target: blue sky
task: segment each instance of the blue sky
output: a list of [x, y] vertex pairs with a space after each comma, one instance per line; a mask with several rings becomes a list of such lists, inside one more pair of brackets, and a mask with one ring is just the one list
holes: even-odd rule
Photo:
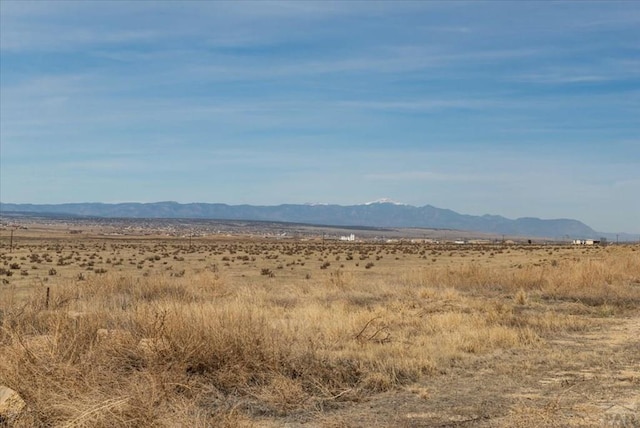
[[273, 2], [0, 1], [0, 201], [33, 203], [155, 201], [246, 203], [270, 205], [311, 202], [357, 204], [385, 197], [418, 206], [429, 204], [468, 214], [497, 214], [509, 217], [575, 218], [605, 232], [640, 232], [640, 2], [400, 2]]

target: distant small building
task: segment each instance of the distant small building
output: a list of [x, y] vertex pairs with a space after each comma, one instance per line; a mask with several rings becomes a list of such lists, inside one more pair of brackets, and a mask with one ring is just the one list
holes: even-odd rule
[[439, 243], [439, 241], [435, 239], [427, 238], [417, 238], [415, 239], [411, 239], [410, 242], [416, 244], [426, 243], [427, 244], [435, 244]]
[[351, 242], [355, 241], [355, 236], [353, 233], [347, 236], [342, 236], [340, 237], [340, 241], [346, 241]]
[[574, 239], [573, 242], [574, 245], [597, 245], [601, 244], [601, 241], [600, 240], [588, 239]]

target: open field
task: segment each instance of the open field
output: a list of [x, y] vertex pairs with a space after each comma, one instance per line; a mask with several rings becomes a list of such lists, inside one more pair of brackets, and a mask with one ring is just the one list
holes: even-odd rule
[[136, 427], [163, 426], [327, 426], [331, 427], [384, 426], [640, 426], [640, 246], [574, 247], [543, 245], [468, 245], [393, 243], [352, 243], [231, 237], [189, 238], [155, 236], [106, 236], [45, 228], [17, 233], [10, 249], [8, 230], [1, 231], [0, 246], [0, 384], [17, 392], [21, 398], [3, 402], [0, 390], [0, 420], [11, 426]]

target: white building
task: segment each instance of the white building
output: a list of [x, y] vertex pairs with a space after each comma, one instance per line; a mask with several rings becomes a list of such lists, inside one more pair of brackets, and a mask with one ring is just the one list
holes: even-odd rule
[[578, 239], [574, 239], [573, 242], [574, 245], [591, 245], [600, 244], [601, 241], [592, 239], [583, 239], [585, 240]]

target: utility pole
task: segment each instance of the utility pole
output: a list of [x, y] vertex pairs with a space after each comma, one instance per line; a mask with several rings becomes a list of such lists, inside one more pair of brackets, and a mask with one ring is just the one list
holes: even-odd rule
[[10, 247], [9, 251], [11, 254], [12, 250], [13, 242], [13, 238], [14, 230], [16, 230], [12, 228], [10, 231]]

